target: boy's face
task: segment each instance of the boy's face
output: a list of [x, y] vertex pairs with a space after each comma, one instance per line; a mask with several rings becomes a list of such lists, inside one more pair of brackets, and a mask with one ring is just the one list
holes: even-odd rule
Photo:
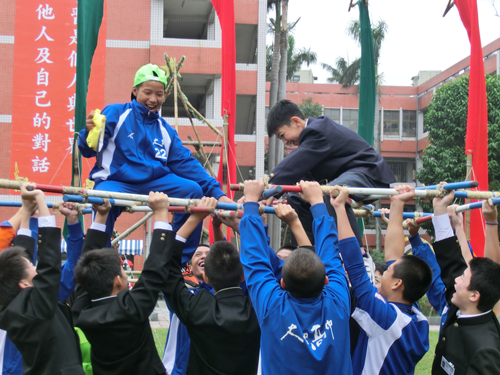
[[292, 251], [288, 249], [282, 249], [280, 250], [279, 250], [277, 254], [276, 254], [278, 258], [284, 260], [290, 255]]
[[387, 299], [391, 294], [391, 290], [396, 280], [396, 279], [393, 278], [394, 270], [395, 265], [402, 261], [399, 258], [398, 260], [391, 264], [387, 269], [382, 275], [380, 279], [380, 284], [377, 288], [382, 296]]
[[128, 288], [128, 277], [123, 268], [121, 268], [121, 279], [122, 289], [120, 290], [127, 290]]
[[469, 298], [476, 292], [467, 290], [470, 284], [471, 276], [470, 268], [468, 267], [463, 274], [455, 279], [455, 292], [452, 297], [451, 302], [455, 305], [460, 308], [464, 308], [466, 305], [471, 303]]
[[135, 96], [138, 103], [146, 107], [151, 111], [157, 111], [160, 109], [165, 97], [165, 87], [162, 82], [152, 81], [146, 81], [138, 87], [134, 87], [132, 91]]
[[199, 281], [203, 281], [204, 267], [205, 263], [205, 259], [209, 252], [210, 252], [210, 248], [205, 246], [201, 246], [196, 249], [191, 260], [191, 271], [193, 275]]
[[33, 278], [37, 275], [36, 267], [27, 259], [23, 257], [24, 260], [26, 265], [25, 272], [26, 270], [26, 277], [19, 281], [21, 288], [25, 289], [24, 288], [33, 286], [33, 281], [32, 283]]
[[376, 288], [380, 290], [380, 288], [382, 280], [383, 275], [377, 270], [375, 270], [374, 275], [375, 282], [374, 285]]
[[297, 117], [292, 117], [290, 126], [286, 125], [280, 126], [274, 133], [276, 137], [282, 141], [285, 145], [289, 145], [298, 146], [299, 144], [299, 137], [305, 123], [305, 121], [301, 120]]

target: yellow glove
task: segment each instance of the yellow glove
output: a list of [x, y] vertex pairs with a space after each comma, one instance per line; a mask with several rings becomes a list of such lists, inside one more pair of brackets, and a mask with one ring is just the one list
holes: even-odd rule
[[95, 127], [91, 129], [87, 137], [87, 145], [95, 151], [99, 151], [97, 150], [99, 143], [99, 141], [103, 139], [105, 130], [106, 119], [105, 115], [102, 115], [100, 110], [96, 109], [93, 117], [93, 121], [95, 125]]

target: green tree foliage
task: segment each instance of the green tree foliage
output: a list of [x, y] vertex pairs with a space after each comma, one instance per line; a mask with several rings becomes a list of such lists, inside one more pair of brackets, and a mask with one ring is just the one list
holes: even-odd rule
[[[288, 35], [287, 54], [287, 69], [286, 78], [289, 82], [294, 73], [300, 69], [304, 62], [308, 67], [312, 64], [317, 63], [317, 54], [310, 49], [302, 48], [295, 48], [295, 41], [293, 35]], [[266, 80], [270, 82], [271, 78], [272, 65], [273, 57], [274, 45], [266, 45]]]
[[[328, 71], [332, 75], [328, 79], [329, 82], [342, 84], [344, 88], [357, 84], [359, 80], [360, 70], [360, 58], [356, 58], [354, 61], [350, 62], [342, 57], [338, 57], [336, 61], [336, 66], [334, 67], [325, 63], [321, 63], [322, 68]], [[387, 33], [388, 27], [387, 23], [383, 20], [379, 20], [376, 24], [372, 24], [372, 28], [374, 51], [377, 86], [383, 84], [383, 74], [378, 74], [378, 65], [382, 43], [384, 40]], [[346, 34], [359, 44], [361, 40], [360, 38], [361, 32], [360, 24], [359, 20], [351, 20], [347, 27]]]
[[313, 97], [308, 97], [310, 98], [303, 99], [301, 104], [298, 105], [300, 109], [306, 118], [311, 117], [316, 118], [322, 115], [322, 106], [317, 102], [313, 102]]
[[[424, 130], [429, 132], [428, 139], [430, 144], [426, 149], [423, 158], [423, 167], [416, 172], [416, 179], [427, 185], [435, 184], [441, 181], [460, 181], [466, 179], [466, 168], [465, 139], [467, 123], [469, 76], [465, 75], [437, 89], [428, 107], [428, 111], [424, 118]], [[499, 191], [500, 187], [500, 170], [499, 166], [500, 154], [500, 76], [492, 76], [486, 75], [486, 80], [488, 115], [488, 152], [489, 190]], [[431, 203], [421, 202], [425, 212], [433, 209]], [[480, 189], [486, 190], [485, 186]]]

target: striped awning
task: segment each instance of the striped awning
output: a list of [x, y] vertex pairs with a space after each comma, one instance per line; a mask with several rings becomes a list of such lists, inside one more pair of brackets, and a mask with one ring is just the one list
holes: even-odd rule
[[[143, 245], [144, 241], [142, 240], [122, 240], [121, 242], [120, 240], [119, 252], [120, 254], [129, 255], [143, 255]], [[67, 245], [65, 240], [61, 238], [61, 250], [63, 253], [67, 252]]]

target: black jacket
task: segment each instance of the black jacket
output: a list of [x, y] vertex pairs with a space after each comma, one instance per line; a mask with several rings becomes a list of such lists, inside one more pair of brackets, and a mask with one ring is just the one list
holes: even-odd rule
[[500, 375], [500, 328], [497, 318], [493, 312], [481, 316], [470, 318], [457, 318], [458, 307], [450, 303], [454, 290], [454, 280], [468, 267], [461, 254], [461, 250], [456, 237], [451, 237], [433, 244], [436, 256], [441, 269], [441, 277], [447, 289], [447, 297], [449, 308], [448, 317], [442, 329], [436, 348], [432, 371], [432, 375], [449, 374], [444, 370], [454, 368], [454, 375]]
[[299, 138], [299, 146], [281, 161], [274, 169], [271, 174], [271, 183], [276, 184], [294, 184], [302, 179], [318, 181], [331, 181], [347, 171], [360, 172], [377, 182], [385, 184], [397, 182], [389, 166], [381, 156], [364, 140], [358, 134], [326, 117], [322, 116], [316, 119], [312, 118], [308, 119], [307, 127], [301, 131]]
[[186, 374], [228, 374], [241, 375], [257, 373], [260, 345], [260, 330], [256, 315], [249, 297], [244, 295], [240, 287], [220, 290], [214, 295], [203, 289], [195, 294], [191, 293], [185, 285], [180, 265], [184, 243], [175, 240], [175, 245], [168, 249], [168, 276], [165, 291], [165, 295], [170, 305], [179, 319], [187, 328], [191, 340], [190, 353]]
[[[61, 271], [61, 252], [60, 247], [61, 231], [57, 228], [39, 228], [37, 274], [33, 279], [34, 286], [22, 290], [11, 303], [0, 312], [0, 328], [6, 330], [9, 338], [16, 346], [23, 357], [23, 374], [42, 375], [83, 375], [78, 337], [71, 324], [68, 320], [71, 316], [66, 305], [58, 303], [58, 296]], [[33, 259], [34, 245], [34, 240], [26, 236], [18, 236], [13, 244], [25, 247], [29, 258]]]
[[[86, 292], [79, 288], [72, 310], [75, 316], [75, 325], [82, 329], [91, 345], [91, 357], [94, 375], [148, 375], [165, 374], [165, 370], [157, 351], [149, 322], [149, 317], [157, 302], [159, 293], [164, 287], [167, 273], [165, 252], [168, 245], [172, 243], [176, 235], [173, 231], [154, 230], [150, 254], [145, 263], [143, 272], [135, 286], [131, 291], [127, 290], [121, 292], [116, 296], [92, 301]], [[108, 239], [107, 233], [89, 229], [82, 251], [82, 255], [91, 250], [105, 247]]]

